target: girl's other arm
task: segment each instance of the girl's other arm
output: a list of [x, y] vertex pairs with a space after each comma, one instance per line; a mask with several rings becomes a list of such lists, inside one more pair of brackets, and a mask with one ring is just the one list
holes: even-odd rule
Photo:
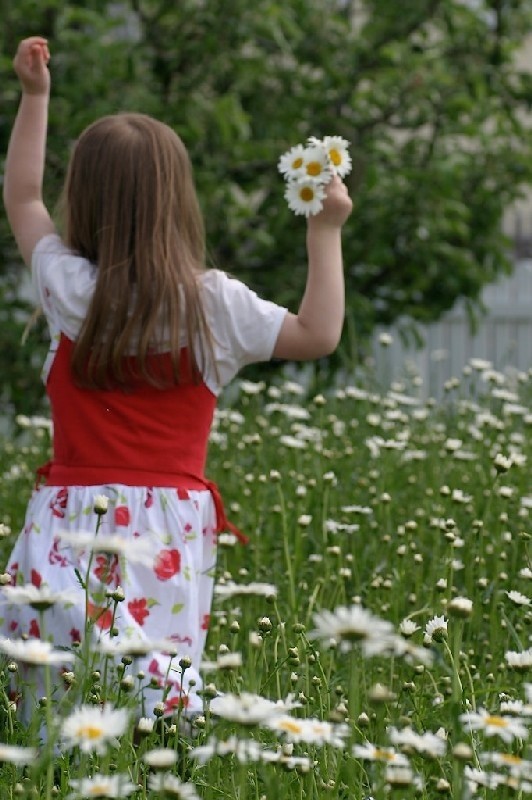
[[22, 86], [22, 97], [10, 139], [5, 165], [3, 198], [9, 222], [23, 260], [29, 265], [34, 247], [43, 236], [56, 230], [43, 201], [42, 190], [46, 142], [50, 78], [48, 69], [49, 53], [46, 40], [40, 37], [31, 37], [20, 42], [13, 64]]
[[309, 218], [307, 232], [308, 274], [304, 295], [297, 316], [288, 312], [283, 323], [273, 353], [273, 357], [291, 360], [302, 360], [318, 358], [332, 353], [338, 345], [343, 325], [345, 309], [345, 296], [341, 236], [341, 230], [352, 209], [352, 202], [342, 181], [335, 175], [327, 189], [327, 194], [322, 211], [318, 214]]

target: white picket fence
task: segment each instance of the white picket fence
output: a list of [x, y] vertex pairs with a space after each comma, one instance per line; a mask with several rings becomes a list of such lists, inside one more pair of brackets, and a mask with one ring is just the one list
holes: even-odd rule
[[514, 273], [484, 288], [482, 300], [486, 310], [475, 331], [471, 329], [464, 305], [460, 302], [437, 323], [419, 328], [425, 345], [418, 349], [402, 342], [397, 328], [380, 328], [376, 331], [372, 347], [377, 373], [383, 382], [403, 379], [405, 375], [418, 375], [422, 381], [420, 395], [441, 398], [446, 383], [450, 378], [461, 376], [464, 368], [472, 358], [489, 361], [496, 370], [503, 372], [510, 368], [526, 371], [532, 368], [532, 257], [522, 257], [517, 259]]

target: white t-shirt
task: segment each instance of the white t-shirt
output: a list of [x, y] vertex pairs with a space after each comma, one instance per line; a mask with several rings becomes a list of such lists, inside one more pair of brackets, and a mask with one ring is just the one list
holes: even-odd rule
[[[203, 370], [203, 381], [216, 396], [245, 365], [270, 359], [287, 309], [259, 297], [243, 283], [218, 270], [210, 269], [201, 275], [201, 298], [207, 322], [212, 335], [214, 356], [218, 377], [214, 364], [206, 364]], [[52, 341], [50, 351], [43, 370], [43, 376], [46, 380], [61, 333], [74, 341], [77, 337], [93, 294], [97, 276], [97, 268], [87, 260], [76, 255], [65, 246], [57, 234], [46, 235], [38, 242], [32, 255], [32, 272], [37, 295], [48, 321]], [[195, 352], [199, 359], [199, 349], [196, 345]], [[182, 346], [187, 343], [183, 335]]]

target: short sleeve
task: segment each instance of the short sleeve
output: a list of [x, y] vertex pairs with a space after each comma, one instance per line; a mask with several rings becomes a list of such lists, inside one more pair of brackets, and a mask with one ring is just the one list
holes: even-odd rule
[[96, 281], [96, 268], [87, 260], [76, 255], [65, 246], [58, 235], [52, 234], [45, 237], [38, 242], [32, 255], [32, 276], [38, 300], [42, 306], [51, 330], [63, 332], [68, 338], [76, 339], [93, 294]]
[[203, 279], [203, 302], [207, 322], [213, 338], [214, 358], [216, 363], [217, 379], [215, 370], [207, 368], [204, 375], [207, 384], [216, 395], [246, 365], [271, 359], [273, 352], [287, 309], [272, 302], [261, 298], [243, 283], [218, 270], [208, 270]]

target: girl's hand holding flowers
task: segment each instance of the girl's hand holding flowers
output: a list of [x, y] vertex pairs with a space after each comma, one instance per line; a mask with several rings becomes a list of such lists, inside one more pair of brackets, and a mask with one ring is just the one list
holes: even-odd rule
[[348, 218], [352, 210], [352, 201], [350, 197], [346, 186], [338, 175], [334, 175], [331, 179], [330, 183], [325, 187], [325, 195], [322, 204], [322, 208], [317, 214], [313, 215], [309, 218], [309, 226], [313, 228], [320, 226], [327, 226], [341, 228]]
[[21, 41], [13, 62], [13, 66], [22, 86], [23, 91], [27, 94], [36, 95], [48, 95], [50, 84], [50, 74], [47, 66], [50, 58], [50, 54], [48, 49], [47, 40], [38, 36], [34, 36]]
[[[321, 140], [310, 136], [306, 146], [299, 144], [292, 148], [280, 158], [278, 168], [287, 181], [285, 196], [289, 206], [294, 213], [308, 217], [318, 215], [326, 204], [328, 224], [337, 224], [341, 226], [351, 211], [351, 203], [341, 179], [351, 171], [351, 159], [347, 150], [348, 142], [340, 136], [328, 136]], [[339, 212], [338, 222], [332, 222], [334, 215]]]

